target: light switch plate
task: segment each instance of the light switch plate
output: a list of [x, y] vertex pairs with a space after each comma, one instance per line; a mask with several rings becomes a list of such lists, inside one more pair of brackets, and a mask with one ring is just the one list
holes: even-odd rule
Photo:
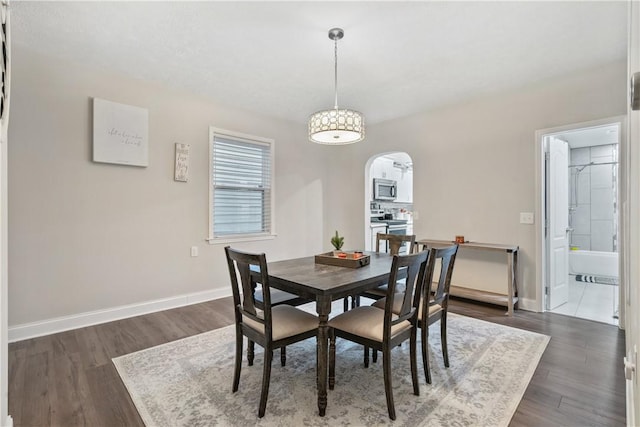
[[196, 246], [192, 246], [191, 249], [191, 257], [197, 257], [198, 255], [198, 247]]
[[520, 223], [523, 224], [534, 224], [534, 213], [530, 212], [521, 212], [520, 215]]

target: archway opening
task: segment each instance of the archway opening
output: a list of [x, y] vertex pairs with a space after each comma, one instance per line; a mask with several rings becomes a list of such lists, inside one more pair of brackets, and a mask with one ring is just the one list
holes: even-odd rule
[[389, 152], [375, 155], [370, 158], [365, 169], [365, 178], [367, 207], [365, 213], [365, 250], [375, 251], [376, 233], [407, 234], [413, 234], [413, 163], [409, 154], [405, 152]]

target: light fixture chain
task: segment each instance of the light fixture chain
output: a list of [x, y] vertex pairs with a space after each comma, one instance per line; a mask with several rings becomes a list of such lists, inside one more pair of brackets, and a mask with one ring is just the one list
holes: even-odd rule
[[334, 72], [334, 76], [335, 98], [335, 103], [334, 107], [337, 111], [338, 109], [338, 92], [337, 88], [338, 80], [338, 69], [337, 60], [338, 62], [337, 55], [337, 42], [338, 38], [336, 37], [334, 40], [334, 55], [335, 59]]
[[309, 140], [320, 144], [333, 145], [341, 145], [354, 143], [363, 140], [365, 131], [364, 126], [364, 117], [360, 112], [349, 109], [339, 109], [338, 104], [338, 52], [337, 42], [344, 37], [344, 31], [340, 28], [331, 28], [328, 33], [329, 38], [334, 41], [334, 89], [335, 101], [333, 109], [322, 110], [315, 113], [310, 116], [308, 125], [309, 133]]

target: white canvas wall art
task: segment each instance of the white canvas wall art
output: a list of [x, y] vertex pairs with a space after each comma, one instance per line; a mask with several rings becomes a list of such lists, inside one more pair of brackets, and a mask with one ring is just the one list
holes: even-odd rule
[[144, 108], [93, 98], [93, 161], [98, 162], [148, 167], [148, 110]]

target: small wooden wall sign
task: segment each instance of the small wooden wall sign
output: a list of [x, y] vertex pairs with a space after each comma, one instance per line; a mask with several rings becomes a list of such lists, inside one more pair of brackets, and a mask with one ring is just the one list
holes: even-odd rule
[[184, 182], [188, 182], [189, 155], [190, 144], [175, 143], [175, 173], [174, 177], [175, 181]]

